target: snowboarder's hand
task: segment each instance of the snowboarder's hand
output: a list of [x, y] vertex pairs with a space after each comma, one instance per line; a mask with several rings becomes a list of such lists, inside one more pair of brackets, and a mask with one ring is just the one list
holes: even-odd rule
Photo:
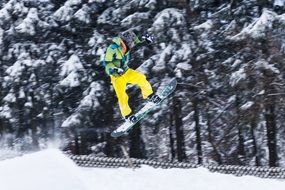
[[113, 73], [118, 75], [122, 75], [124, 72], [124, 70], [120, 68], [116, 67], [114, 68], [113, 69]]
[[144, 34], [144, 36], [143, 34], [141, 38], [144, 40], [148, 43], [153, 43], [154, 41], [154, 37], [148, 34]]

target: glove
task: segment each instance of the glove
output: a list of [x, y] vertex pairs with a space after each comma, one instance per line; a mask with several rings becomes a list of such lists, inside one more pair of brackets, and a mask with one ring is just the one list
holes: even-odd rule
[[120, 68], [116, 67], [112, 69], [112, 74], [122, 75], [124, 72], [124, 70]]
[[144, 36], [143, 34], [141, 38], [147, 42], [148, 44], [149, 42], [149, 44], [154, 42], [154, 37], [148, 34], [144, 34]]

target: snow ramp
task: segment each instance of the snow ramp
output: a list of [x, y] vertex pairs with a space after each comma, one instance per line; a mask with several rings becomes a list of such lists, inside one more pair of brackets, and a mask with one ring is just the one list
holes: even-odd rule
[[26, 155], [8, 160], [0, 161], [0, 190], [230, 190], [285, 190], [285, 180], [265, 179], [249, 176], [236, 177], [236, 176], [227, 174], [211, 173], [206, 168], [184, 169], [157, 169], [147, 166], [134, 170], [126, 168], [119, 168], [115, 169], [105, 168], [85, 168], [79, 167], [70, 159], [59, 150], [55, 149], [51, 149]]
[[20, 157], [2, 161], [0, 163], [0, 189], [3, 190], [89, 190], [85, 185], [81, 169], [75, 165], [75, 163], [64, 155], [60, 150], [54, 149], [51, 149], [39, 152], [25, 155]]

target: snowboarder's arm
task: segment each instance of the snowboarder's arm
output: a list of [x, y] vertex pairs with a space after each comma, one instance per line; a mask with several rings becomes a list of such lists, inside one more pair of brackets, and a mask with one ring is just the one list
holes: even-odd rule
[[116, 63], [122, 61], [117, 59], [116, 60], [115, 53], [116, 55], [116, 50], [111, 47], [108, 47], [106, 52], [104, 62], [105, 60], [105, 71], [109, 76], [112, 75], [116, 75], [114, 76], [122, 74], [124, 71], [121, 69], [115, 66], [119, 64], [120, 63]]
[[105, 67], [105, 72], [109, 75], [111, 75], [112, 69], [116, 67], [115, 66], [113, 62], [113, 61], [115, 54], [115, 50], [110, 47], [108, 47], [106, 51], [105, 58], [104, 57]]
[[148, 45], [154, 42], [154, 37], [151, 35], [148, 34], [144, 34], [142, 35], [137, 38], [135, 42], [136, 46], [135, 45], [135, 50], [139, 49], [141, 46]]
[[124, 70], [115, 66], [115, 64], [111, 62], [106, 62], [105, 68], [105, 72], [110, 76], [111, 75], [117, 76], [123, 74], [124, 72]]

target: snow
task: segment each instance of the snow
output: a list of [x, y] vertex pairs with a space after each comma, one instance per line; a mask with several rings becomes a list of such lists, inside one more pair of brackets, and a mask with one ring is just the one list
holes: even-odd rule
[[201, 30], [199, 29], [210, 30], [212, 28], [213, 24], [214, 23], [210, 20], [207, 20], [207, 21], [201, 24], [194, 27], [195, 30]]
[[4, 97], [3, 101], [5, 102], [14, 103], [16, 102], [16, 98], [14, 94], [15, 93], [9, 93]]
[[[65, 22], [70, 21], [73, 16], [74, 12], [75, 12], [73, 8], [74, 6], [78, 6], [83, 1], [79, 0], [69, 0], [65, 2], [64, 6], [60, 7], [54, 14], [54, 16], [57, 20]], [[77, 12], [77, 19], [78, 17], [78, 16], [82, 16], [82, 12]]]
[[143, 21], [144, 20], [148, 20], [150, 16], [150, 13], [146, 12], [147, 13], [141, 12], [143, 13], [135, 13], [131, 15], [128, 16], [121, 21], [121, 24], [124, 26], [128, 26], [134, 23], [139, 23]]
[[[80, 102], [78, 109], [81, 110], [86, 110], [95, 109], [100, 106], [99, 99], [101, 96], [102, 98], [102, 93], [103, 89], [102, 84], [101, 84], [98, 82], [93, 82], [90, 84], [90, 88], [83, 93], [84, 97]], [[64, 121], [61, 126], [62, 127], [69, 127], [79, 125], [81, 122], [78, 112], [76, 112], [74, 113], [66, 119]]]
[[64, 79], [59, 83], [63, 86], [77, 87], [78, 86], [81, 84], [80, 79], [81, 81], [81, 77], [79, 73], [84, 72], [84, 68], [78, 56], [73, 54], [67, 61], [63, 63], [61, 69], [60, 76], [64, 77]]
[[173, 8], [168, 8], [166, 9], [165, 9], [156, 15], [154, 19], [153, 26], [155, 28], [164, 28], [162, 27], [166, 25], [166, 23], [170, 23], [174, 26], [178, 26], [185, 25], [186, 22], [183, 15], [180, 10]]
[[95, 46], [97, 44], [101, 44], [105, 42], [104, 37], [104, 36], [97, 31], [95, 30], [93, 34], [92, 39], [91, 37], [88, 43], [89, 46]]
[[[7, 118], [5, 119], [10, 119], [12, 116], [11, 110], [9, 106], [6, 104], [5, 105], [0, 107], [0, 117]], [[1, 137], [2, 139], [4, 138], [2, 137]]]
[[65, 2], [65, 5], [69, 6], [73, 6], [80, 5], [80, 3], [83, 1], [81, 0], [69, 0]]
[[66, 128], [66, 127], [70, 127], [75, 125], [80, 124], [80, 119], [79, 119], [77, 114], [73, 115], [72, 115], [67, 118], [62, 124], [61, 127]]
[[[157, 4], [156, 0], [147, 0], [147, 4], [144, 5], [144, 7], [151, 9], [155, 9], [155, 5]], [[141, 4], [146, 3], [144, 1], [140, 1]]]
[[281, 6], [279, 7], [285, 6], [285, 0], [274, 0], [274, 6]]
[[278, 17], [277, 18], [280, 23], [281, 24], [285, 24], [285, 13], [281, 15], [276, 16]]
[[192, 53], [191, 46], [190, 48], [189, 44], [183, 43], [179, 49], [175, 51], [174, 56], [173, 55], [170, 61], [171, 62], [177, 62], [179, 60], [188, 61], [190, 60], [190, 56]]
[[[240, 40], [248, 38], [246, 37], [251, 37], [255, 39], [258, 38], [264, 37], [266, 35], [266, 31], [269, 29], [271, 29], [274, 23], [274, 22], [281, 23], [279, 24], [285, 23], [285, 14], [278, 15], [274, 12], [266, 9], [264, 9], [262, 14], [261, 16], [246, 27], [239, 33], [234, 36], [233, 36], [228, 39], [235, 40]], [[284, 1], [283, 2], [285, 5]]]
[[265, 33], [268, 28], [272, 28], [272, 25], [275, 20], [276, 20], [277, 16], [278, 15], [274, 12], [264, 9], [262, 15], [256, 20], [248, 26], [244, 28], [241, 32], [234, 36], [229, 39], [233, 40], [237, 40], [244, 39], [248, 36], [252, 37], [253, 38], [259, 38], [265, 36]]
[[35, 190], [40, 188], [42, 190], [62, 190], [66, 189], [73, 190], [82, 190], [86, 189], [84, 185], [80, 179], [80, 173], [81, 171], [72, 161], [67, 158], [58, 150], [52, 149], [54, 150], [49, 150], [27, 155], [9, 160], [7, 160], [0, 162], [0, 172], [1, 180], [0, 178], [1, 189], [10, 190]]
[[102, 84], [101, 84], [98, 82], [92, 82], [90, 85], [90, 89], [88, 93], [86, 95], [80, 102], [80, 107], [94, 107], [94, 108], [100, 105], [99, 102], [98, 98], [103, 96], [102, 92], [103, 90]]
[[90, 0], [87, 2], [92, 3], [94, 2], [99, 3], [105, 3], [107, 1], [105, 0]]
[[242, 60], [238, 59], [236, 59], [232, 65], [231, 67], [234, 68], [238, 66], [242, 63]]
[[92, 49], [91, 51], [93, 55], [96, 55], [100, 57], [99, 61], [100, 60], [103, 60], [105, 56], [105, 49], [106, 43], [105, 45], [106, 40], [104, 39], [104, 35], [100, 34], [98, 31], [94, 30], [93, 36], [89, 39], [88, 44], [88, 45], [93, 48], [90, 49]]
[[242, 111], [243, 110], [247, 110], [248, 109], [253, 105], [254, 105], [254, 102], [250, 101], [241, 106]]
[[15, 14], [13, 15], [21, 16], [22, 14], [26, 14], [28, 10], [28, 8], [24, 6], [24, 2], [22, 1], [10, 0], [10, 1], [6, 3], [2, 9], [0, 11], [0, 25], [2, 25], [6, 22], [12, 19], [12, 15]]
[[279, 74], [280, 72], [278, 68], [274, 67], [274, 65], [272, 64], [270, 64], [265, 60], [262, 59], [258, 61], [255, 63], [256, 68], [261, 68], [272, 71], [274, 73]]
[[231, 86], [235, 86], [236, 84], [242, 80], [246, 79], [246, 75], [244, 67], [242, 67], [237, 71], [233, 72], [230, 77], [230, 81], [229, 81]]
[[31, 35], [35, 35], [36, 31], [35, 30], [35, 23], [39, 20], [38, 13], [36, 8], [31, 8], [29, 11], [28, 15], [27, 16], [23, 21], [23, 22], [16, 27], [15, 26], [16, 31], [18, 31], [20, 33], [25, 33]]
[[75, 18], [76, 18], [80, 21], [87, 23], [90, 23], [91, 19], [89, 14], [87, 13], [91, 10], [90, 9], [87, 5], [82, 5], [84, 6], [80, 9], [74, 14]]
[[31, 68], [36, 68], [45, 64], [43, 60], [32, 60], [30, 59], [28, 54], [26, 53], [22, 53], [18, 56], [18, 60], [11, 66], [7, 68], [5, 72], [8, 76], [5, 76], [4, 81], [8, 81], [11, 80], [19, 82], [21, 80], [20, 77], [22, 76], [26, 69]]
[[193, 67], [187, 62], [183, 62], [178, 64], [177, 64], [176, 68], [179, 69], [188, 71]]
[[24, 67], [25, 65], [29, 66], [30, 64], [28, 60], [23, 60], [25, 61], [17, 61], [11, 66], [6, 70], [6, 73], [10, 75], [9, 76], [16, 78], [17, 77], [20, 75], [21, 75], [22, 71], [26, 68]]
[[114, 169], [94, 168], [82, 168], [77, 166], [67, 157], [60, 151], [56, 149], [49, 149], [36, 153], [28, 154], [17, 158], [6, 160], [0, 162], [0, 179], [1, 189], [6, 190], [67, 190], [92, 190], [96, 189], [113, 190], [175, 190], [183, 190], [187, 189], [196, 190], [212, 190], [216, 189], [223, 190], [242, 190], [246, 189], [257, 190], [269, 190], [267, 189], [281, 190], [285, 188], [285, 181], [281, 180], [267, 179], [263, 179], [250, 176], [236, 177], [232, 175], [214, 173], [210, 173], [207, 169], [202, 168], [194, 169], [155, 169], [151, 167], [145, 166], [139, 169], [134, 170], [125, 168]]
[[5, 21], [11, 18], [11, 17], [6, 7], [4, 7], [4, 8], [0, 10], [0, 24], [2, 25], [4, 22]]
[[80, 75], [79, 77], [78, 73], [74, 72], [71, 72], [68, 76], [63, 79], [60, 83], [62, 86], [66, 86], [75, 87], [80, 86], [81, 82], [80, 84]]
[[259, 92], [258, 95], [264, 95], [265, 94], [265, 90], [263, 90]]
[[112, 17], [113, 19], [114, 17], [112, 16], [118, 14], [118, 11], [113, 8], [114, 7], [110, 7], [106, 9], [97, 19], [97, 23], [100, 24], [114, 24], [113, 21]]
[[164, 69], [165, 67], [165, 63], [168, 62], [167, 59], [172, 53], [172, 48], [174, 48], [170, 45], [169, 45], [165, 48], [164, 48], [160, 55], [159, 59], [157, 60], [156, 65], [151, 69], [155, 72], [159, 72], [159, 71]]

